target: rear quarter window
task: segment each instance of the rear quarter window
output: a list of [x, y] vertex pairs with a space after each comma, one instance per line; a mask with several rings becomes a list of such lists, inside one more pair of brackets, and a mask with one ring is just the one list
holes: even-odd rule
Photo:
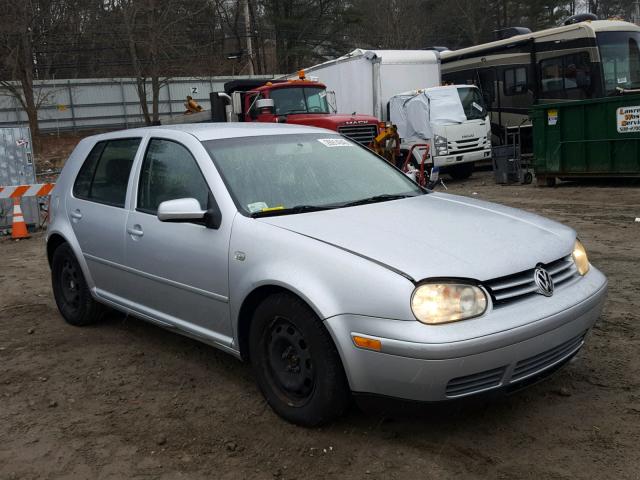
[[141, 141], [140, 137], [139, 138], [120, 139], [98, 142], [91, 151], [80, 169], [74, 183], [73, 194], [78, 198], [119, 207], [124, 207], [129, 176], [133, 162]]

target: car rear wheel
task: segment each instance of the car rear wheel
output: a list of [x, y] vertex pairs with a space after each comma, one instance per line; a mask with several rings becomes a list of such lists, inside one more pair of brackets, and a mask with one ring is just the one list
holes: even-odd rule
[[70, 325], [81, 326], [90, 324], [99, 320], [104, 312], [104, 308], [92, 298], [80, 266], [70, 246], [64, 243], [55, 250], [52, 260], [52, 284], [55, 301], [62, 316]]
[[305, 426], [316, 426], [331, 421], [344, 413], [350, 402], [350, 392], [338, 352], [327, 330], [315, 314], [303, 301], [291, 294], [282, 293], [271, 296], [261, 303], [254, 313], [250, 331], [249, 343], [251, 364], [259, 386], [267, 401], [276, 413], [290, 422]]

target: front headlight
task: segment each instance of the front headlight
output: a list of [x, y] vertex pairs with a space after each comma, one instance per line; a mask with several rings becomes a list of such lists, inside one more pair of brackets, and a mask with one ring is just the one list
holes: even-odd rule
[[448, 149], [447, 140], [446, 138], [439, 135], [435, 135], [434, 138], [434, 142], [436, 154], [440, 156], [441, 155], [447, 155], [448, 153]]
[[574, 262], [580, 275], [584, 276], [588, 272], [590, 267], [586, 251], [584, 247], [580, 241], [577, 239], [574, 245], [574, 249], [572, 255]]
[[416, 319], [426, 324], [440, 324], [462, 320], [480, 316], [487, 310], [487, 298], [483, 290], [473, 285], [465, 284], [427, 283], [419, 286], [414, 290], [411, 300], [411, 307]]

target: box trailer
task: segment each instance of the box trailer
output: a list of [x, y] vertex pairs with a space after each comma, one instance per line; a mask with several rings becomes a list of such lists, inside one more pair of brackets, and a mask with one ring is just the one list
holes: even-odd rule
[[[340, 111], [374, 116], [384, 121], [389, 120], [388, 103], [392, 96], [399, 93], [422, 88], [440, 85], [441, 77], [439, 52], [430, 50], [372, 50], [356, 49], [343, 56], [303, 70], [309, 78], [316, 79], [326, 85], [327, 90], [335, 92], [336, 106]], [[297, 78], [297, 73], [285, 77], [291, 79]]]

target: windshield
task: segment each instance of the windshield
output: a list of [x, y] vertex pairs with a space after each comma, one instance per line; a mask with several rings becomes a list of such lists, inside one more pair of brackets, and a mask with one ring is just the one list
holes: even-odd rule
[[275, 107], [275, 111], [277, 115], [285, 115], [293, 113], [330, 113], [327, 98], [327, 94], [324, 88], [308, 87], [291, 87], [289, 88], [278, 88], [270, 91], [270, 98], [274, 99]]
[[604, 77], [604, 85], [605, 93], [609, 95], [617, 93], [617, 87], [625, 89], [635, 89], [640, 88], [640, 32], [600, 32], [597, 35]]
[[480, 119], [484, 120], [487, 114], [481, 94], [478, 88], [472, 87], [459, 87], [457, 90], [466, 116], [468, 120]]
[[374, 201], [388, 200], [392, 196], [411, 196], [423, 194], [423, 190], [398, 170], [376, 155], [342, 136], [322, 133], [316, 134], [259, 136], [207, 141], [202, 142], [214, 161], [239, 209], [249, 215], [263, 212], [300, 213], [286, 211], [295, 207], [339, 208], [351, 203], [378, 197]]

